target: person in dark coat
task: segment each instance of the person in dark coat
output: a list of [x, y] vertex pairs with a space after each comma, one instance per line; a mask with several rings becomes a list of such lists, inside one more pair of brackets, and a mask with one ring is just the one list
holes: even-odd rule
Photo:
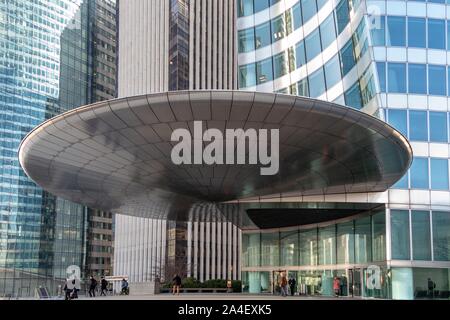
[[95, 297], [95, 292], [97, 285], [97, 281], [92, 275], [90, 278], [90, 284], [89, 293], [90, 297]]
[[294, 296], [296, 288], [296, 282], [295, 278], [291, 278], [290, 280], [289, 278], [289, 284], [291, 296]]
[[177, 274], [175, 274], [173, 280], [172, 279], [173, 285], [173, 295], [175, 295], [175, 292], [178, 296], [179, 294], [182, 281], [181, 277]]
[[108, 286], [108, 282], [103, 276], [101, 279], [101, 294], [99, 295], [103, 296], [102, 295], [106, 296], [107, 286]]

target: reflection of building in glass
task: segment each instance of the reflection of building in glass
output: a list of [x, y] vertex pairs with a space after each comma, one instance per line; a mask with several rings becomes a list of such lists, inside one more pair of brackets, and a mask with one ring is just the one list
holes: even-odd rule
[[[238, 0], [238, 47], [239, 85], [241, 89], [295, 94], [340, 103], [380, 117], [390, 123], [411, 141], [415, 157], [411, 169], [394, 187], [385, 193], [334, 197], [340, 202], [374, 202], [386, 205], [385, 215], [386, 227], [380, 230], [382, 237], [367, 234], [367, 240], [373, 243], [364, 251], [368, 255], [362, 267], [354, 256], [343, 264], [319, 248], [314, 251], [319, 262], [313, 265], [300, 261], [294, 269], [299, 278], [306, 272], [320, 273], [324, 269], [328, 275], [343, 273], [360, 287], [355, 295], [370, 296], [374, 294], [364, 289], [366, 267], [370, 263], [381, 263], [385, 276], [383, 284], [389, 284], [389, 290], [377, 293], [387, 297], [408, 299], [428, 297], [427, 277], [436, 283], [434, 297], [448, 298], [450, 290], [449, 278], [450, 262], [450, 218], [448, 97], [450, 93], [447, 51], [450, 45], [447, 33], [450, 27], [446, 14], [448, 7], [444, 1], [361, 1], [357, 0], [301, 1]], [[246, 265], [244, 275], [251, 291], [260, 289], [254, 281], [266, 284], [274, 277], [269, 270], [259, 275], [251, 265]], [[340, 255], [342, 240], [339, 229], [349, 222], [337, 223], [335, 233], [324, 234], [321, 246], [331, 245]], [[354, 229], [352, 235], [354, 243], [347, 240], [348, 248], [362, 250], [357, 239], [362, 236]], [[374, 246], [386, 248], [381, 260], [375, 259]], [[271, 270], [270, 264], [263, 260], [261, 266]], [[282, 268], [293, 268], [286, 262], [280, 261]], [[319, 241], [322, 237], [320, 227], [317, 234]], [[261, 251], [266, 246], [261, 238]], [[301, 259], [304, 250], [299, 249]]]
[[[70, 109], [95, 101], [92, 86], [96, 83], [91, 65], [93, 53], [89, 49], [92, 39], [90, 15], [95, 11], [95, 1], [60, 1], [51, 5], [44, 1], [27, 1], [17, 0], [4, 2], [0, 6], [0, 124], [0, 295], [34, 295], [34, 289], [39, 286], [47, 286], [51, 294], [55, 294], [60, 280], [66, 277], [66, 268], [71, 265], [84, 266], [86, 262], [87, 211], [84, 207], [55, 197], [36, 186], [23, 172], [17, 160], [17, 152], [21, 139], [34, 127], [41, 122]], [[103, 98], [113, 98], [113, 92]]]

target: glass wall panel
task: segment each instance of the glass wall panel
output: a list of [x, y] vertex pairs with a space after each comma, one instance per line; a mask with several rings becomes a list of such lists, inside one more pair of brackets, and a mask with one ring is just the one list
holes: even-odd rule
[[428, 70], [429, 78], [428, 84], [429, 90], [429, 94], [432, 95], [446, 95], [446, 67], [444, 66], [432, 65], [428, 65]]
[[411, 47], [425, 48], [426, 46], [426, 20], [423, 18], [408, 17], [408, 46]]
[[377, 16], [378, 19], [379, 17], [379, 25], [371, 29], [372, 40], [373, 46], [385, 46], [385, 31], [386, 33], [385, 26], [385, 16]]
[[251, 234], [242, 234], [242, 247], [243, 261], [243, 265], [247, 267], [255, 267], [260, 266], [260, 260], [261, 256], [260, 247], [260, 237], [261, 237], [260, 233], [255, 233]]
[[388, 91], [391, 93], [406, 93], [406, 64], [400, 63], [388, 63]]
[[289, 68], [288, 61], [287, 53], [286, 51], [274, 56], [273, 61], [274, 59], [274, 78], [276, 79], [285, 75], [289, 72]]
[[428, 19], [428, 48], [435, 49], [445, 49], [445, 38], [446, 40], [445, 31], [445, 20], [432, 19]]
[[409, 216], [409, 211], [397, 210], [391, 210], [391, 251], [392, 259], [405, 260], [410, 260], [410, 239]]
[[285, 27], [284, 14], [283, 14], [271, 20], [272, 28], [272, 43], [274, 43], [279, 40], [285, 37], [286, 32]]
[[445, 112], [431, 112], [430, 110], [429, 114], [430, 132], [430, 141], [435, 142], [448, 142], [448, 136], [447, 117], [447, 113]]
[[330, 14], [320, 25], [320, 32], [323, 50], [327, 48], [336, 38], [336, 35], [334, 18], [333, 14]]
[[419, 299], [444, 299], [448, 300], [450, 297], [450, 287], [449, 283], [450, 279], [450, 269], [444, 269], [418, 268], [413, 268], [414, 297], [414, 298]]
[[295, 53], [296, 67], [299, 68], [304, 65], [306, 64], [305, 48], [304, 43], [303, 41], [298, 42], [295, 49]]
[[408, 173], [407, 173], [391, 188], [396, 189], [408, 189]]
[[301, 27], [302, 25], [302, 17], [300, 3], [299, 1], [297, 4], [293, 6], [292, 11], [293, 22], [294, 30], [295, 30]]
[[336, 10], [336, 19], [338, 34], [339, 34], [344, 30], [346, 26], [349, 22], [349, 8], [348, 1], [346, 0], [341, 0], [341, 2], [337, 5]]
[[308, 78], [309, 78], [309, 82], [310, 96], [314, 98], [316, 98], [323, 94], [325, 91], [325, 82], [323, 68], [319, 68], [318, 70], [311, 74]]
[[386, 260], [386, 214], [384, 210], [372, 216], [372, 253], [373, 255], [372, 260], [377, 262]]
[[322, 228], [319, 228], [319, 243], [318, 247], [319, 265], [328, 265], [336, 263], [336, 229], [335, 224], [331, 226]]
[[305, 23], [313, 17], [317, 12], [316, 0], [301, 0], [302, 11], [303, 19], [303, 23]]
[[255, 0], [254, 3], [254, 12], [256, 13], [261, 11], [269, 7], [270, 5], [269, 0]]
[[308, 83], [307, 79], [303, 79], [299, 81], [297, 85], [298, 92], [296, 93], [300, 96], [310, 97], [309, 96], [309, 92]]
[[254, 63], [252, 63], [252, 64], [240, 66], [239, 69], [239, 84], [240, 88], [244, 88], [254, 86], [256, 85], [256, 68]]
[[257, 77], [257, 83], [258, 85], [273, 80], [273, 73], [272, 58], [268, 58], [268, 59], [263, 60], [256, 63]]
[[429, 189], [429, 185], [428, 162], [428, 158], [424, 158], [414, 157], [412, 165], [410, 170], [410, 174], [411, 188], [416, 189]]
[[433, 235], [433, 241], [434, 261], [450, 261], [450, 212], [444, 212], [432, 211]]
[[344, 93], [346, 105], [356, 109], [361, 109], [362, 107], [362, 101], [360, 88], [359, 83], [355, 83], [353, 86]]
[[342, 75], [344, 76], [354, 67], [356, 63], [354, 55], [353, 44], [353, 43], [350, 39], [340, 51], [340, 57], [342, 68]]
[[261, 233], [261, 266], [279, 266], [279, 232], [275, 233]]
[[371, 217], [365, 217], [355, 221], [355, 263], [366, 263], [372, 261], [371, 248], [372, 246], [371, 241], [371, 237], [372, 233], [371, 228]]
[[271, 37], [270, 22], [267, 22], [262, 24], [255, 27], [255, 48], [258, 49], [266, 46], [271, 44]]
[[409, 137], [412, 141], [428, 141], [427, 111], [424, 111], [410, 110], [409, 113], [410, 128]]
[[387, 46], [399, 46], [404, 47], [406, 44], [406, 28], [405, 17], [393, 16], [387, 16]]
[[340, 64], [338, 55], [336, 55], [326, 63], [324, 67], [325, 69], [326, 86], [328, 90], [329, 89], [333, 87], [333, 86], [341, 80], [341, 75]]
[[423, 94], [427, 94], [427, 88], [426, 65], [424, 64], [408, 64], [408, 86], [409, 88], [408, 93]]
[[392, 280], [392, 299], [397, 300], [410, 300], [414, 299], [413, 281], [413, 277], [412, 268], [391, 268]]
[[449, 178], [448, 163], [448, 159], [442, 159], [432, 158], [430, 161], [431, 186], [432, 190], [449, 190]]
[[406, 137], [408, 136], [407, 131], [407, 112], [406, 110], [394, 109], [388, 109], [388, 123], [399, 131]]
[[348, 264], [354, 262], [354, 230], [353, 221], [342, 223], [337, 225], [337, 264]]
[[412, 235], [412, 240], [413, 260], [431, 260], [431, 244], [430, 221], [430, 211], [416, 211], [412, 210], [411, 213]]
[[252, 15], [254, 11], [253, 4], [253, 0], [238, 0], [238, 16], [241, 17], [245, 16]]
[[299, 265], [299, 235], [298, 231], [294, 231], [290, 232], [281, 232], [280, 235], [281, 260], [281, 266], [295, 266]]
[[254, 28], [253, 28], [248, 29], [239, 31], [239, 36], [238, 34], [239, 42], [239, 51], [240, 53], [249, 52], [255, 50], [255, 44]]
[[305, 266], [312, 266], [317, 265], [317, 228], [312, 230], [300, 230], [299, 237], [300, 259], [300, 265]]
[[307, 61], [309, 62], [319, 54], [321, 53], [321, 46], [319, 29], [315, 29], [312, 33], [307, 36], [305, 40], [306, 53]]
[[377, 62], [376, 64], [379, 82], [380, 87], [380, 91], [383, 93], [386, 92], [386, 63], [382, 62]]

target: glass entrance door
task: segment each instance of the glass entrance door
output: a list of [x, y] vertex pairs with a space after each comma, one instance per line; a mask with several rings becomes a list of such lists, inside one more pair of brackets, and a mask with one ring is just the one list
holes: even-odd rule
[[362, 274], [361, 269], [357, 268], [358, 269], [350, 269], [349, 272], [349, 295], [350, 295], [354, 297], [360, 297], [361, 295], [361, 280]]

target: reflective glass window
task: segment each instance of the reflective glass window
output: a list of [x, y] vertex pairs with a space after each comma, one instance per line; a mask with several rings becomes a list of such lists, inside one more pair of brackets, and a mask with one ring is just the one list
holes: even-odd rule
[[428, 133], [427, 116], [427, 112], [425, 111], [411, 110], [409, 111], [410, 131], [409, 138], [413, 141], [428, 141]]
[[356, 109], [361, 109], [362, 107], [362, 101], [360, 87], [358, 82], [357, 82], [349, 89], [344, 93], [346, 105]]
[[391, 210], [391, 251], [392, 259], [403, 260], [410, 260], [410, 239], [409, 216], [409, 211], [397, 210]]
[[424, 64], [408, 64], [408, 81], [409, 93], [422, 94], [427, 94], [427, 88], [426, 65]]
[[301, 80], [297, 83], [298, 95], [301, 96], [309, 97], [309, 93], [308, 82], [306, 78]]
[[317, 5], [318, 11], [330, 0], [317, 0]]
[[445, 49], [445, 20], [432, 19], [428, 19], [428, 48], [437, 49]]
[[400, 46], [404, 47], [406, 43], [406, 28], [405, 17], [389, 16], [387, 18], [387, 46]]
[[422, 18], [408, 17], [408, 46], [411, 47], [425, 48], [426, 46], [426, 19]]
[[428, 162], [428, 158], [422, 158], [414, 157], [414, 159], [412, 165], [410, 169], [410, 176], [411, 188], [416, 189], [429, 189], [429, 185]]
[[431, 260], [431, 243], [430, 220], [430, 211], [416, 211], [412, 210], [411, 213], [412, 235], [413, 260]]
[[319, 68], [318, 70], [311, 74], [308, 78], [309, 78], [309, 82], [310, 96], [314, 98], [316, 98], [323, 94], [325, 91], [325, 82], [323, 68]]
[[336, 55], [326, 63], [324, 67], [325, 69], [326, 85], [328, 90], [329, 89], [333, 87], [333, 86], [341, 80], [341, 75], [340, 64], [338, 55]]
[[279, 233], [277, 232], [275, 233], [261, 233], [261, 266], [279, 266]]
[[244, 88], [254, 86], [256, 85], [256, 70], [255, 65], [253, 62], [252, 64], [240, 66], [239, 69], [239, 82], [240, 88]]
[[431, 189], [436, 190], [449, 190], [449, 178], [448, 163], [448, 159], [442, 159], [432, 158], [430, 161], [431, 184]]
[[273, 57], [274, 73], [274, 78], [276, 79], [285, 75], [288, 73], [289, 69], [288, 61], [286, 52], [283, 52]]
[[346, 264], [354, 262], [354, 228], [353, 221], [349, 222], [343, 223], [337, 225], [337, 236], [336, 240], [337, 244], [337, 264]]
[[353, 44], [351, 40], [350, 39], [340, 51], [340, 57], [342, 69], [342, 75], [345, 76], [355, 65], [355, 59], [354, 55]]
[[313, 17], [317, 12], [316, 0], [301, 0], [302, 11], [303, 17], [303, 23], [305, 23]]
[[406, 137], [407, 137], [407, 110], [389, 109], [388, 112], [388, 121], [390, 125], [391, 125], [399, 131]]
[[253, 4], [253, 0], [238, 0], [238, 15], [241, 17], [245, 16], [252, 15], [254, 11]]
[[320, 26], [320, 32], [322, 44], [322, 48], [324, 49], [328, 47], [336, 38], [335, 26], [333, 14], [330, 14], [322, 23]]
[[366, 217], [355, 220], [355, 263], [364, 263], [372, 261], [371, 249], [372, 245], [371, 218], [369, 217]]
[[311, 230], [300, 230], [299, 237], [300, 259], [300, 266], [306, 266], [317, 265], [317, 239], [318, 235], [317, 234], [317, 229], [313, 229]]
[[388, 63], [388, 91], [391, 93], [406, 93], [406, 64], [402, 63]]
[[394, 184], [392, 188], [395, 189], [408, 189], [408, 173], [406, 173], [398, 182]]
[[372, 261], [382, 261], [386, 260], [386, 215], [384, 210], [380, 210], [380, 212], [372, 216], [372, 250], [373, 254]]
[[450, 212], [444, 212], [432, 211], [433, 236], [434, 261], [450, 261]]
[[269, 58], [262, 61], [260, 61], [256, 63], [257, 77], [257, 84], [261, 84], [273, 80], [273, 73], [272, 58]]
[[292, 15], [294, 30], [295, 30], [301, 27], [302, 25], [302, 15], [301, 11], [300, 2], [297, 3], [297, 4], [293, 6], [292, 11]]
[[254, 3], [254, 12], [256, 13], [265, 9], [269, 7], [270, 5], [270, 4], [269, 0], [255, 0]]
[[315, 29], [312, 33], [307, 36], [305, 40], [306, 53], [307, 61], [309, 62], [319, 54], [321, 53], [321, 46], [319, 29]]
[[296, 67], [299, 68], [304, 65], [306, 64], [305, 46], [303, 41], [299, 41], [301, 42], [297, 43], [295, 50], [296, 63]]
[[285, 27], [284, 14], [281, 15], [271, 20], [272, 27], [272, 41], [273, 43], [285, 37]]
[[242, 234], [242, 253], [243, 265], [247, 267], [253, 267], [260, 266], [260, 260], [261, 256], [260, 251], [260, 233], [256, 233], [252, 234]]
[[429, 112], [430, 132], [430, 141], [435, 142], [448, 142], [448, 138], [447, 117], [447, 113], [443, 112]]
[[377, 21], [374, 21], [374, 26], [371, 30], [371, 34], [372, 38], [373, 46], [385, 46], [385, 31], [386, 33], [385, 26], [385, 16], [376, 16]]
[[335, 224], [331, 226], [322, 228], [319, 228], [319, 241], [318, 245], [319, 265], [328, 265], [336, 263], [336, 231]]
[[294, 231], [290, 232], [280, 232], [280, 239], [281, 261], [281, 265], [286, 266], [297, 266], [299, 262], [299, 235], [298, 231]]
[[255, 27], [255, 47], [256, 49], [264, 47], [271, 44], [271, 39], [270, 22], [267, 22], [262, 24]]
[[239, 51], [240, 53], [249, 52], [255, 50], [255, 41], [254, 30], [255, 29], [252, 28], [248, 29], [239, 31], [238, 37], [239, 39]]
[[428, 65], [428, 76], [429, 82], [428, 80], [429, 94], [432, 95], [446, 95], [446, 68], [445, 66], [433, 65]]
[[377, 62], [376, 64], [378, 75], [379, 83], [381, 92], [386, 92], [386, 63], [382, 62]]
[[349, 8], [348, 1], [346, 0], [341, 0], [341, 2], [337, 5], [336, 10], [336, 21], [338, 33], [339, 34], [344, 30], [346, 26], [349, 22]]

